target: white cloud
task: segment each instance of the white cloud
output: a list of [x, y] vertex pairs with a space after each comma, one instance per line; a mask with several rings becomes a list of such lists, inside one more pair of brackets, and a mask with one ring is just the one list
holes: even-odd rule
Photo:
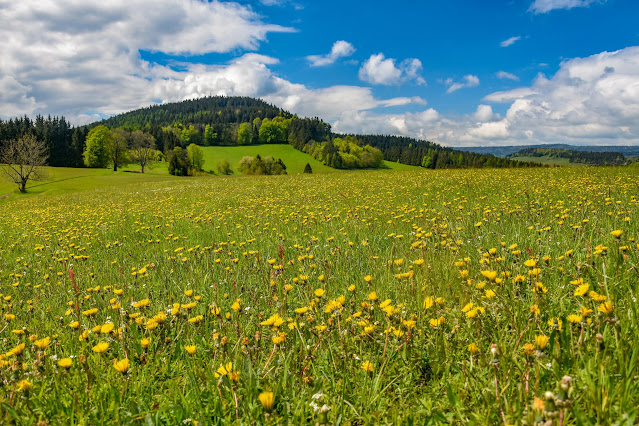
[[511, 73], [503, 71], [499, 71], [496, 73], [496, 77], [500, 79], [507, 79], [515, 81], [519, 81], [520, 80], [519, 77]]
[[45, 105], [38, 104], [34, 97], [29, 95], [31, 88], [20, 83], [12, 76], [2, 76], [0, 79], [0, 117], [18, 116], [31, 113], [35, 108]]
[[481, 100], [495, 103], [510, 103], [518, 99], [527, 97], [532, 95], [539, 94], [534, 89], [530, 88], [519, 88], [506, 91], [495, 92], [486, 96]]
[[521, 36], [513, 36], [501, 42], [500, 41], [500, 46], [503, 47], [507, 47], [512, 45], [516, 42], [521, 39]]
[[560, 9], [571, 9], [577, 7], [587, 7], [591, 4], [597, 1], [607, 1], [605, 0], [535, 0], [528, 9], [536, 14], [540, 14], [547, 13], [553, 10]]
[[509, 103], [505, 116], [494, 113], [489, 105], [479, 105], [474, 113], [455, 117], [442, 116], [434, 110], [426, 117], [413, 113], [387, 114], [364, 111], [342, 115], [335, 123], [335, 131], [389, 133], [421, 138], [453, 146], [565, 143], [579, 145], [639, 145], [639, 47], [630, 47], [614, 52], [604, 52], [588, 57], [571, 59], [562, 63], [558, 72], [552, 78], [540, 74], [530, 86], [491, 94], [485, 97], [483, 101]]
[[404, 60], [396, 67], [396, 60], [392, 58], [385, 59], [384, 53], [372, 54], [362, 65], [359, 71], [359, 76], [360, 80], [373, 84], [384, 85], [400, 85], [408, 81], [415, 81], [418, 85], [422, 85], [426, 83], [420, 74], [423, 68], [421, 61], [415, 58]]
[[497, 115], [493, 113], [492, 107], [488, 105], [480, 104], [477, 108], [473, 116], [478, 122], [488, 122], [493, 120]]
[[[539, 75], [529, 86], [490, 94], [470, 113], [458, 116], [441, 115], [436, 109], [424, 107], [421, 111], [389, 113], [388, 107], [425, 105], [427, 101], [418, 97], [378, 98], [370, 87], [336, 86], [315, 89], [283, 79], [271, 70], [278, 59], [255, 53], [246, 53], [231, 62], [219, 65], [182, 63], [171, 68], [141, 60], [139, 49], [195, 54], [206, 51], [249, 50], [259, 45], [269, 31], [289, 31], [263, 22], [249, 8], [232, 3], [167, 0], [114, 0], [105, 4], [83, 0], [12, 1], [0, 0], [0, 36], [4, 41], [0, 67], [0, 117], [39, 113], [64, 115], [76, 124], [92, 121], [104, 114], [115, 114], [159, 101], [168, 102], [209, 95], [238, 95], [258, 97], [303, 116], [319, 116], [332, 124], [335, 131], [396, 134], [426, 139], [453, 146], [560, 142], [580, 144], [639, 144], [639, 46], [565, 61], [554, 76]], [[411, 59], [398, 64], [380, 54], [371, 56], [377, 62], [365, 75], [384, 83], [413, 81], [420, 82], [421, 62]], [[447, 80], [448, 92], [480, 84], [477, 76], [467, 75], [459, 82]], [[500, 116], [486, 103], [506, 103], [507, 112]], [[210, 23], [219, 22], [222, 16], [222, 28], [216, 28]], [[171, 36], [176, 42], [168, 47]]]
[[469, 88], [479, 86], [480, 82], [478, 77], [473, 75], [465, 75], [461, 81], [455, 83], [451, 78], [445, 80], [444, 84], [448, 86], [447, 93], [452, 93], [460, 89], [465, 88]]
[[317, 67], [329, 65], [335, 63], [339, 58], [351, 56], [356, 50], [352, 44], [343, 40], [339, 40], [334, 43], [332, 47], [331, 52], [325, 55], [311, 55], [306, 57], [312, 67]]
[[0, 37], [3, 41], [3, 50], [0, 62], [0, 73], [3, 77], [3, 86], [12, 80], [13, 93], [22, 86], [23, 97], [8, 98], [9, 94], [2, 94], [1, 116], [42, 113], [63, 114], [77, 122], [87, 120], [86, 111], [94, 110], [110, 114], [152, 103], [147, 94], [156, 81], [169, 77], [173, 72], [168, 68], [150, 64], [140, 59], [139, 51], [144, 50], [175, 54], [191, 55], [215, 52], [226, 52], [237, 49], [255, 50], [270, 32], [287, 32], [293, 29], [265, 23], [249, 7], [227, 2], [205, 2], [186, 0], [111, 0], [107, 2], [79, 0], [28, 0], [22, 1], [0, 0]]

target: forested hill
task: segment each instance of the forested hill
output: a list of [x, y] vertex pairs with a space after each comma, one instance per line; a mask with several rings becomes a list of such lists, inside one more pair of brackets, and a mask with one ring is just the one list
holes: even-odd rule
[[248, 97], [206, 97], [179, 102], [154, 105], [113, 116], [100, 122], [110, 128], [122, 127], [131, 130], [136, 130], [149, 126], [171, 126], [178, 123], [203, 127], [207, 125], [251, 123], [257, 118], [262, 119], [266, 118], [271, 119], [278, 116], [289, 118], [293, 115], [284, 110], [269, 104], [261, 100]]
[[407, 137], [387, 135], [352, 135], [365, 144], [368, 144], [382, 151], [384, 160], [433, 169], [449, 168], [518, 167], [529, 167], [540, 166], [535, 163], [528, 163], [505, 158], [500, 158], [490, 154], [480, 154], [446, 147], [430, 142]]
[[24, 117], [0, 122], [0, 149], [6, 140], [18, 138], [31, 133], [48, 144], [50, 165], [72, 167], [93, 166], [86, 156], [87, 146], [102, 146], [107, 154], [113, 141], [124, 138], [126, 146], [121, 147], [125, 152], [135, 144], [133, 134], [140, 131], [148, 136], [150, 147], [164, 154], [167, 159], [184, 155], [189, 145], [222, 146], [265, 144], [289, 144], [330, 167], [342, 169], [382, 167], [383, 160], [430, 168], [517, 167], [530, 167], [537, 164], [523, 162], [448, 148], [429, 142], [406, 137], [378, 135], [343, 135], [332, 133], [331, 126], [319, 118], [301, 118], [261, 100], [247, 97], [224, 97], [216, 96], [150, 106], [114, 116], [87, 126], [71, 127], [63, 117], [38, 117], [34, 120]]

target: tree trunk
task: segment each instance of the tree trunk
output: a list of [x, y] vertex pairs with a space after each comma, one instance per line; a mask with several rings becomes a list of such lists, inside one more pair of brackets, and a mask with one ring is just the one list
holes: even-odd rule
[[113, 171], [116, 172], [117, 172], [117, 165], [118, 164], [114, 163]]
[[23, 180], [20, 185], [20, 192], [22, 193], [26, 193], [26, 185], [27, 181], [25, 180]]

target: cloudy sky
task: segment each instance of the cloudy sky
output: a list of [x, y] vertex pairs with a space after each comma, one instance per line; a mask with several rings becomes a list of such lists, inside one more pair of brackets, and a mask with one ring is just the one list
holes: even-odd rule
[[407, 135], [453, 146], [553, 143], [625, 145], [639, 143], [639, 3], [635, 0], [519, 0], [487, 1], [465, 0], [366, 0], [263, 0], [243, 1], [165, 0], [0, 0], [0, 118], [41, 114], [63, 115], [75, 124], [88, 123], [107, 116], [156, 103], [177, 101], [208, 95], [238, 95], [258, 97], [302, 116], [318, 116], [331, 123], [335, 131]]

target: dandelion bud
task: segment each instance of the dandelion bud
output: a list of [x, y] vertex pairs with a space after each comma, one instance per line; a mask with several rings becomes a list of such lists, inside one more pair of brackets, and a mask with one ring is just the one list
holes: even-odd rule
[[563, 391], [567, 391], [570, 389], [573, 379], [572, 377], [566, 375], [562, 378], [560, 386]]
[[328, 412], [332, 409], [326, 404], [324, 404], [319, 410], [318, 423], [321, 424], [328, 424]]
[[554, 418], [558, 416], [558, 411], [555, 402], [555, 396], [553, 392], [549, 391], [544, 393], [544, 397], [546, 401], [545, 403], [544, 416], [548, 419]]
[[499, 354], [498, 348], [496, 344], [492, 344], [490, 349], [491, 353], [494, 357], [497, 357]]

